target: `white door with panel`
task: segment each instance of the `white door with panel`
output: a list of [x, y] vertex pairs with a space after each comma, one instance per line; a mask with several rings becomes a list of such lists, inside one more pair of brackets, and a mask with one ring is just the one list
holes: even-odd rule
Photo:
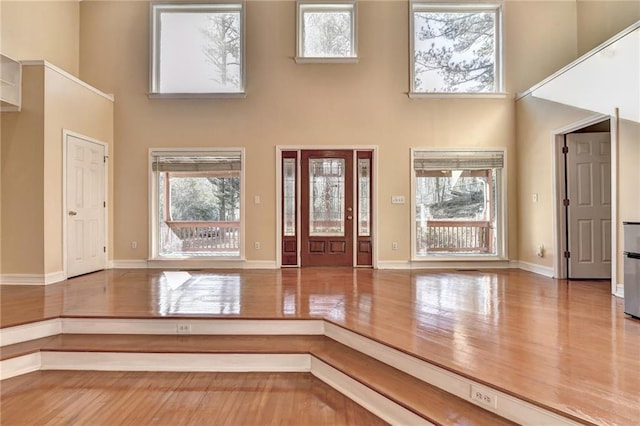
[[72, 135], [66, 135], [66, 204], [67, 278], [103, 269], [106, 265], [105, 230], [106, 207], [105, 196], [105, 149], [104, 145], [86, 140]]
[[568, 233], [568, 277], [574, 279], [611, 279], [611, 154], [610, 133], [575, 133], [567, 135], [566, 139], [568, 151], [566, 155], [568, 203], [567, 219]]

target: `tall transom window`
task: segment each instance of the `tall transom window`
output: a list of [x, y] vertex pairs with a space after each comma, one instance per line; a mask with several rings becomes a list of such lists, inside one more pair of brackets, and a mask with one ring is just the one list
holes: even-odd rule
[[341, 1], [329, 3], [325, 2], [312, 2], [300, 1], [297, 5], [298, 10], [297, 23], [297, 60], [342, 60], [355, 59], [357, 55], [356, 30], [356, 3], [352, 1], [345, 2]]
[[153, 3], [152, 7], [152, 49], [150, 93], [155, 94], [224, 94], [244, 92], [244, 70], [243, 3], [211, 3], [183, 4]]
[[411, 6], [411, 75], [411, 93], [452, 94], [483, 94], [498, 93], [502, 91], [501, 58], [501, 9], [499, 5], [476, 4], [433, 4], [414, 2]]

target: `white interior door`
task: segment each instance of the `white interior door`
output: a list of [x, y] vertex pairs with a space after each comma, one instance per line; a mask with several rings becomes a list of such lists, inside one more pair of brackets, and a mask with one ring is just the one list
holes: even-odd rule
[[66, 189], [67, 269], [67, 276], [71, 277], [99, 270], [104, 269], [106, 260], [105, 251], [105, 219], [106, 215], [105, 198], [105, 147], [101, 144], [82, 139], [72, 135], [66, 135]]
[[607, 279], [611, 277], [611, 156], [610, 133], [575, 133], [567, 135], [567, 189], [569, 202], [567, 218], [569, 245], [568, 277], [576, 279]]

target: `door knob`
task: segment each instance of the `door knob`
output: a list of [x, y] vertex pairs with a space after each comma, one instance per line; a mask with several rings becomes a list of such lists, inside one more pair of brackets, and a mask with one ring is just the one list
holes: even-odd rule
[[352, 215], [348, 215], [347, 218], [348, 220], [352, 220], [353, 219]]
[[75, 211], [69, 211], [68, 214], [69, 216], [73, 216], [77, 215], [77, 212]]
[[348, 212], [351, 212], [352, 210], [351, 206], [350, 208], [349, 206], [347, 209]]

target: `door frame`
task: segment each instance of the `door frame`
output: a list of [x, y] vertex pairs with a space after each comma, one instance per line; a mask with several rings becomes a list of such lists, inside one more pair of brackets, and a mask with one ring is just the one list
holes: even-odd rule
[[63, 128], [62, 131], [62, 257], [64, 278], [67, 279], [68, 275], [68, 243], [67, 214], [67, 163], [68, 137], [70, 136], [103, 146], [105, 159], [104, 168], [104, 196], [107, 207], [103, 209], [104, 219], [104, 242], [105, 246], [104, 257], [104, 261], [105, 269], [109, 268], [108, 259], [109, 237], [109, 202], [109, 163], [106, 161], [109, 157], [109, 144], [103, 141]]
[[[373, 153], [372, 172], [372, 200], [371, 209], [373, 213], [372, 230], [372, 248], [373, 252], [372, 263], [372, 268], [377, 269], [378, 259], [378, 179], [378, 145], [276, 145], [275, 149], [276, 153], [275, 159], [276, 177], [275, 187], [276, 199], [276, 245], [275, 249], [276, 255], [276, 268], [282, 268], [282, 157], [282, 151], [311, 151], [316, 150], [320, 151], [331, 150], [352, 150], [354, 154], [358, 151], [370, 151]], [[297, 189], [296, 230], [298, 237], [301, 230], [300, 187], [299, 184]], [[357, 220], [352, 221], [354, 246], [353, 253], [353, 268], [357, 268], [357, 254], [355, 248], [357, 245]], [[354, 178], [354, 198], [357, 193], [356, 189], [357, 185], [357, 169], [355, 159], [353, 168]], [[296, 267], [300, 267], [301, 263], [300, 254], [300, 245], [298, 244], [297, 250], [298, 261]], [[297, 175], [299, 180], [301, 169], [301, 162], [297, 161]]]
[[563, 201], [564, 197], [565, 171], [564, 160], [562, 150], [564, 143], [565, 136], [578, 130], [609, 120], [610, 124], [611, 152], [611, 260], [611, 291], [613, 295], [617, 292], [618, 238], [618, 184], [617, 180], [619, 164], [618, 153], [618, 121], [617, 109], [613, 115], [597, 114], [556, 129], [552, 130], [552, 152], [554, 168], [553, 175], [553, 186], [554, 190], [553, 205], [554, 212], [553, 223], [554, 273], [554, 277], [560, 279], [568, 279], [568, 272], [563, 253], [567, 250], [566, 231], [566, 223], [567, 219]]

